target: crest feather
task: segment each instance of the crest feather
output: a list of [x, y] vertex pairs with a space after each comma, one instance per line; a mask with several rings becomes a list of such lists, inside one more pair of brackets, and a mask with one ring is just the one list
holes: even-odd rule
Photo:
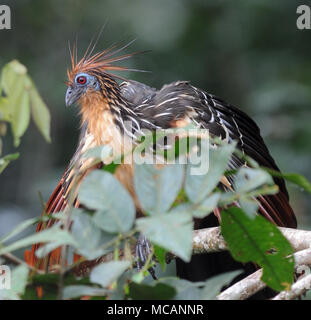
[[67, 85], [73, 85], [75, 75], [79, 73], [98, 74], [105, 74], [117, 78], [124, 80], [126, 79], [111, 73], [108, 71], [128, 71], [147, 72], [143, 70], [133, 69], [121, 66], [112, 65], [112, 63], [128, 59], [135, 55], [140, 54], [147, 52], [148, 51], [140, 51], [128, 54], [125, 54], [118, 56], [115, 55], [132, 44], [136, 39], [134, 39], [122, 47], [118, 48], [118, 44], [114, 44], [108, 48], [100, 52], [96, 53], [92, 55], [94, 49], [94, 45], [90, 51], [91, 43], [88, 47], [85, 53], [82, 58], [78, 62], [77, 53], [77, 47], [74, 43], [72, 50], [69, 48], [71, 60], [71, 70], [67, 69], [67, 76], [68, 78]]

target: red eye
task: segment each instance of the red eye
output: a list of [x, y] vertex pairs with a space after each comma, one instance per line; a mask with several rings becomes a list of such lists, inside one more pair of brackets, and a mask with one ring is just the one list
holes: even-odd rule
[[76, 80], [76, 81], [78, 84], [82, 84], [82, 85], [86, 83], [87, 81], [86, 77], [84, 76], [79, 76]]

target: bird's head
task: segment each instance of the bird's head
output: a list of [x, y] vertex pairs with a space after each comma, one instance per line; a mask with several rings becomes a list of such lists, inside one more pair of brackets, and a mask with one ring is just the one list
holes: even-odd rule
[[141, 71], [139, 70], [135, 70], [124, 67], [112, 65], [115, 62], [127, 59], [141, 52], [137, 52], [118, 56], [115, 55], [133, 42], [131, 42], [125, 46], [118, 48], [115, 45], [101, 52], [91, 55], [94, 48], [91, 50], [87, 49], [81, 60], [77, 61], [77, 51], [75, 45], [72, 51], [70, 51], [71, 55], [71, 69], [67, 70], [68, 79], [66, 84], [68, 86], [65, 99], [66, 106], [70, 106], [76, 102], [80, 102], [84, 99], [89, 100], [93, 98], [104, 97], [109, 99], [109, 95], [115, 95], [115, 91], [118, 89], [118, 85], [115, 79], [118, 78], [125, 80], [121, 77], [110, 73], [110, 71]]
[[74, 75], [73, 79], [68, 86], [65, 99], [66, 105], [67, 106], [69, 106], [78, 101], [87, 93], [92, 94], [92, 92], [100, 91], [101, 89], [100, 83], [98, 78], [94, 75], [84, 72], [79, 72], [75, 75]]

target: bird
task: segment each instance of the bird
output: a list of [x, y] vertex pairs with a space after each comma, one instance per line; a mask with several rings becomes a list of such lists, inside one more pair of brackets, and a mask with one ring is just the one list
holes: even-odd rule
[[[108, 164], [104, 162], [93, 165], [82, 155], [91, 148], [102, 145], [108, 145], [114, 150], [119, 150], [121, 143], [124, 149], [128, 141], [136, 140], [138, 134], [144, 130], [168, 129], [185, 127], [190, 123], [199, 128], [208, 129], [210, 135], [229, 142], [237, 141], [237, 147], [243, 154], [252, 158], [260, 165], [278, 171], [279, 170], [262, 137], [259, 127], [246, 113], [215, 95], [198, 88], [188, 81], [176, 81], [157, 89], [142, 83], [117, 76], [113, 71], [132, 71], [128, 68], [115, 65], [116, 62], [131, 58], [140, 52], [118, 55], [124, 48], [114, 46], [94, 54], [89, 46], [82, 58], [78, 60], [76, 46], [71, 51], [71, 66], [67, 71], [67, 89], [65, 97], [66, 106], [77, 104], [81, 121], [80, 135], [75, 153], [48, 201], [43, 214], [49, 216], [63, 210], [67, 207], [76, 171], [80, 172], [79, 183], [92, 171]], [[203, 281], [214, 275], [230, 270], [241, 268], [241, 264], [233, 260], [228, 252], [194, 256], [189, 263], [176, 259], [177, 276], [192, 281]], [[258, 213], [277, 226], [297, 228], [296, 217], [289, 203], [289, 197], [283, 177], [273, 177], [279, 189], [278, 193], [273, 195], [264, 195], [257, 198], [259, 206]], [[114, 174], [134, 198], [138, 218], [143, 214], [133, 186], [133, 164], [120, 164]], [[25, 259], [28, 264], [42, 268], [47, 265], [54, 265], [60, 263], [60, 249], [53, 250], [43, 264], [34, 254], [41, 244], [34, 244], [31, 249], [25, 251]], [[199, 229], [219, 225], [219, 209], [212, 214], [195, 221], [195, 228]], [[227, 169], [237, 169], [247, 164], [233, 154]], [[51, 219], [47, 222], [38, 222], [37, 232], [50, 227], [55, 221]], [[73, 202], [76, 207], [80, 206], [78, 199]], [[126, 123], [132, 124], [129, 131]], [[245, 272], [249, 272], [244, 264]]]

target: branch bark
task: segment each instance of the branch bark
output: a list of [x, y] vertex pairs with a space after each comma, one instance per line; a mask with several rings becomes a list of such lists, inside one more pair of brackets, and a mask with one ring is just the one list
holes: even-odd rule
[[283, 291], [273, 298], [272, 300], [292, 300], [297, 298], [301, 296], [311, 289], [311, 274], [309, 274], [301, 279], [294, 283], [289, 291]]
[[[266, 287], [265, 283], [261, 281], [262, 269], [255, 272], [247, 277], [236, 283], [218, 295], [217, 298], [219, 300], [244, 300], [248, 298], [257, 292]], [[311, 266], [311, 249], [305, 249], [294, 254], [296, 272], [298, 267], [303, 265], [307, 266]], [[304, 286], [309, 280], [309, 289], [311, 286], [311, 278], [304, 281]], [[288, 293], [288, 291], [284, 291], [280, 297], [289, 296], [284, 293]], [[295, 293], [300, 290], [294, 288], [295, 283], [292, 287]], [[303, 280], [308, 277], [306, 277], [301, 280]], [[297, 296], [302, 295], [298, 294]], [[298, 287], [301, 288], [301, 286]]]
[[[193, 242], [193, 254], [198, 254], [214, 252], [222, 251], [228, 249], [224, 239], [220, 232], [220, 227], [215, 227], [213, 228], [209, 228], [197, 230], [194, 231]], [[285, 228], [279, 227], [279, 229], [283, 234], [287, 238], [291, 244], [295, 252], [306, 249], [311, 247], [311, 231], [293, 229], [289, 228]]]

